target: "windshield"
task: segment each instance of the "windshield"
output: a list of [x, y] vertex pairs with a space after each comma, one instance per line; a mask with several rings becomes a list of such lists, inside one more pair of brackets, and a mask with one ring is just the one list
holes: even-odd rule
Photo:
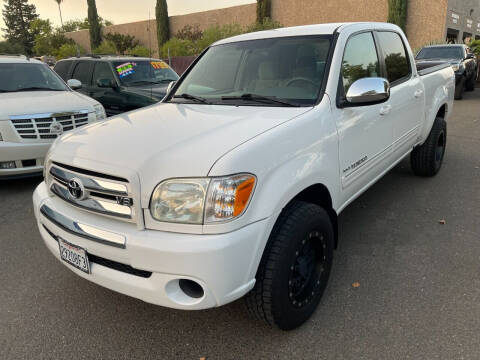
[[212, 104], [281, 106], [310, 106], [316, 103], [321, 88], [331, 43], [331, 36], [308, 36], [254, 40], [213, 46], [207, 51], [182, 81], [170, 100], [176, 102], [193, 102]]
[[40, 91], [67, 91], [68, 89], [62, 80], [45, 64], [11, 63], [0, 63], [0, 92]]
[[417, 55], [416, 59], [463, 59], [464, 57], [462, 48], [457, 46], [451, 46], [449, 47], [437, 47], [423, 48]]
[[113, 64], [121, 83], [125, 86], [130, 86], [157, 83], [166, 83], [178, 80], [178, 76], [168, 65], [168, 64], [160, 60], [153, 60], [151, 61], [145, 60], [139, 61], [132, 61], [114, 62]]

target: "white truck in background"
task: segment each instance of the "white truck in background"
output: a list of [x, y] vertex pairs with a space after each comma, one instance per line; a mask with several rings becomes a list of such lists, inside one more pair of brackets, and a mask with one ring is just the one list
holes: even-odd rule
[[171, 89], [162, 103], [111, 118], [105, 122], [84, 127], [65, 135], [54, 143], [46, 159], [46, 179], [35, 191], [33, 200], [39, 231], [46, 245], [54, 255], [79, 276], [105, 287], [158, 305], [187, 310], [196, 310], [224, 305], [245, 295], [250, 313], [284, 330], [296, 328], [307, 320], [317, 307], [327, 284], [337, 241], [337, 215], [350, 203], [405, 157], [410, 156], [414, 174], [433, 177], [441, 167], [447, 141], [447, 121], [452, 110], [455, 81], [454, 73], [449, 63], [417, 71], [412, 51], [403, 32], [396, 25], [380, 23], [340, 23], [287, 28], [242, 35], [219, 41], [206, 50]]
[[[96, 101], [86, 96], [78, 94], [65, 84], [62, 79], [45, 64], [37, 60], [21, 56], [0, 56], [0, 180], [36, 175], [42, 175], [45, 155], [52, 142], [63, 133], [106, 118], [105, 111], [102, 105]], [[70, 81], [70, 85], [77, 86], [77, 81]]]

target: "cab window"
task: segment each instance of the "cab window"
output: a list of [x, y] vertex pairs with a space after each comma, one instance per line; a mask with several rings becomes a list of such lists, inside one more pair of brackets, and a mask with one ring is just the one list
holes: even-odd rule
[[402, 40], [398, 34], [393, 32], [378, 32], [377, 34], [384, 58], [386, 69], [386, 77], [391, 84], [397, 81], [408, 78], [411, 73], [410, 66], [405, 47]]
[[341, 70], [344, 90], [346, 94], [352, 84], [357, 80], [362, 78], [377, 77], [380, 75], [379, 61], [373, 36], [371, 32], [365, 32], [353, 36], [349, 39], [345, 48], [345, 50]]
[[109, 80], [113, 81], [115, 80], [111, 69], [108, 63], [102, 62], [97, 62], [95, 66], [93, 77], [93, 85], [96, 86], [98, 80]]

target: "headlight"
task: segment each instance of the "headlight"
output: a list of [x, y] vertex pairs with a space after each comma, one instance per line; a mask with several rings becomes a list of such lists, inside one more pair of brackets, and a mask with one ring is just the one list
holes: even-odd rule
[[97, 104], [95, 105], [94, 106], [95, 113], [96, 115], [96, 119], [97, 121], [102, 120], [106, 118], [106, 113], [104, 108], [101, 104]]
[[231, 220], [243, 214], [251, 199], [256, 182], [255, 176], [248, 174], [241, 174], [227, 177], [213, 178], [172, 179], [160, 183], [153, 192], [150, 204], [151, 216], [158, 221], [193, 224], [205, 224]]

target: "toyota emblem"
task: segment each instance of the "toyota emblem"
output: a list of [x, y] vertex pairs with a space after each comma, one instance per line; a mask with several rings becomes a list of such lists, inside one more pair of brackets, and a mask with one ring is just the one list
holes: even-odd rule
[[77, 200], [81, 200], [84, 199], [85, 195], [85, 191], [84, 187], [82, 183], [79, 179], [75, 178], [68, 182], [68, 190], [70, 194], [73, 198]]

